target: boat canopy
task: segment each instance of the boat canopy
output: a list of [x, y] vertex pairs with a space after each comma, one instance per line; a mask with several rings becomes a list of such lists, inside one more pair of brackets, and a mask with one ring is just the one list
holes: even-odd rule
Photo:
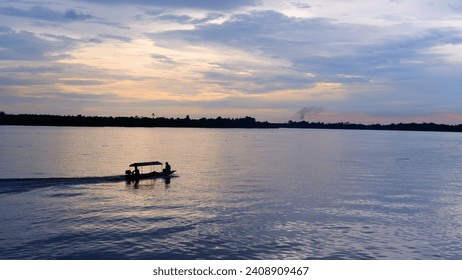
[[158, 161], [154, 161], [152, 162], [143, 162], [133, 163], [129, 165], [129, 167], [133, 167], [146, 166], [158, 165], [162, 165], [162, 163]]

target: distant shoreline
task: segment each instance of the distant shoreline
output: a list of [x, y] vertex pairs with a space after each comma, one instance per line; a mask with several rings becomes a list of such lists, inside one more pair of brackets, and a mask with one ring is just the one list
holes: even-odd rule
[[383, 130], [406, 131], [462, 132], [462, 124], [457, 125], [453, 125], [429, 123], [410, 123], [388, 124], [384, 125], [380, 124], [373, 124], [369, 125], [344, 122], [340, 123], [330, 123], [299, 121], [289, 121], [286, 123], [274, 123], [257, 121], [253, 118], [247, 116], [243, 118], [208, 118], [192, 119], [187, 116], [185, 118], [145, 117], [115, 117], [93, 116], [84, 116], [80, 115], [74, 116], [49, 115], [39, 114], [7, 114], [0, 111], [0, 125], [39, 126], [62, 126], [85, 127], [171, 127], [186, 128], [190, 127], [199, 128], [255, 128], [266, 129], [289, 128], [314, 129], [333, 129], [366, 130]]

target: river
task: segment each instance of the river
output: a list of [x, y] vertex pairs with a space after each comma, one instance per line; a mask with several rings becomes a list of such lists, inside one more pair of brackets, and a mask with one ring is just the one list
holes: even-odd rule
[[[462, 259], [462, 133], [297, 129], [211, 129], [189, 128], [112, 128], [40, 127], [0, 126], [0, 259], [297, 259]], [[169, 161], [177, 175], [171, 179], [142, 180], [137, 186], [118, 179], [133, 161]]]

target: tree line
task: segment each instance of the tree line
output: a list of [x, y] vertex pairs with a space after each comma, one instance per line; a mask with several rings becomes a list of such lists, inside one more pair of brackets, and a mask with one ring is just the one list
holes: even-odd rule
[[462, 132], [462, 124], [456, 125], [441, 124], [429, 123], [402, 123], [394, 124], [396, 123], [388, 124], [368, 124], [370, 125], [362, 124], [358, 124], [346, 122], [334, 123], [313, 122], [301, 121], [298, 122], [290, 121], [286, 124], [284, 124], [280, 127], [295, 128], [301, 128], [324, 129], [344, 129], [367, 130], [386, 130], [409, 131], [430, 131], [453, 132]]
[[7, 114], [4, 112], [0, 112], [0, 125], [48, 126], [73, 126], [96, 127], [179, 127], [218, 128], [288, 128], [311, 129], [344, 129], [367, 130], [387, 130], [410, 131], [433, 131], [462, 132], [462, 124], [457, 125], [453, 125], [429, 123], [395, 123], [383, 125], [384, 124], [358, 124], [346, 122], [334, 123], [313, 122], [301, 121], [289, 121], [286, 123], [273, 123], [256, 121], [255, 118], [247, 116], [243, 118], [209, 118], [191, 119], [188, 114], [185, 118], [145, 117], [133, 116], [127, 117], [67, 115], [25, 114]]
[[224, 118], [220, 117], [214, 118], [209, 118], [191, 119], [188, 114], [185, 118], [145, 117], [134, 116], [128, 117], [96, 116], [69, 115], [65, 116], [59, 115], [15, 114], [7, 114], [0, 111], [0, 125], [14, 125], [37, 126], [65, 126], [106, 127], [193, 127], [216, 128], [277, 128], [276, 124], [271, 124], [267, 122], [260, 122], [251, 117], [237, 118]]

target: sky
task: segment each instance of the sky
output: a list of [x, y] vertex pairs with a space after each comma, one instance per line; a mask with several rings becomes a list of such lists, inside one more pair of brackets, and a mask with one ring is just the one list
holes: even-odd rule
[[261, 121], [284, 122], [291, 120], [367, 123], [429, 122], [453, 124], [462, 123], [462, 0], [312, 0], [304, 1], [248, 0], [220, 1], [198, 0], [50, 0], [42, 1], [0, 0], [0, 111], [12, 114], [20, 113], [103, 116], [210, 117], [224, 117], [235, 118], [251, 116]]

